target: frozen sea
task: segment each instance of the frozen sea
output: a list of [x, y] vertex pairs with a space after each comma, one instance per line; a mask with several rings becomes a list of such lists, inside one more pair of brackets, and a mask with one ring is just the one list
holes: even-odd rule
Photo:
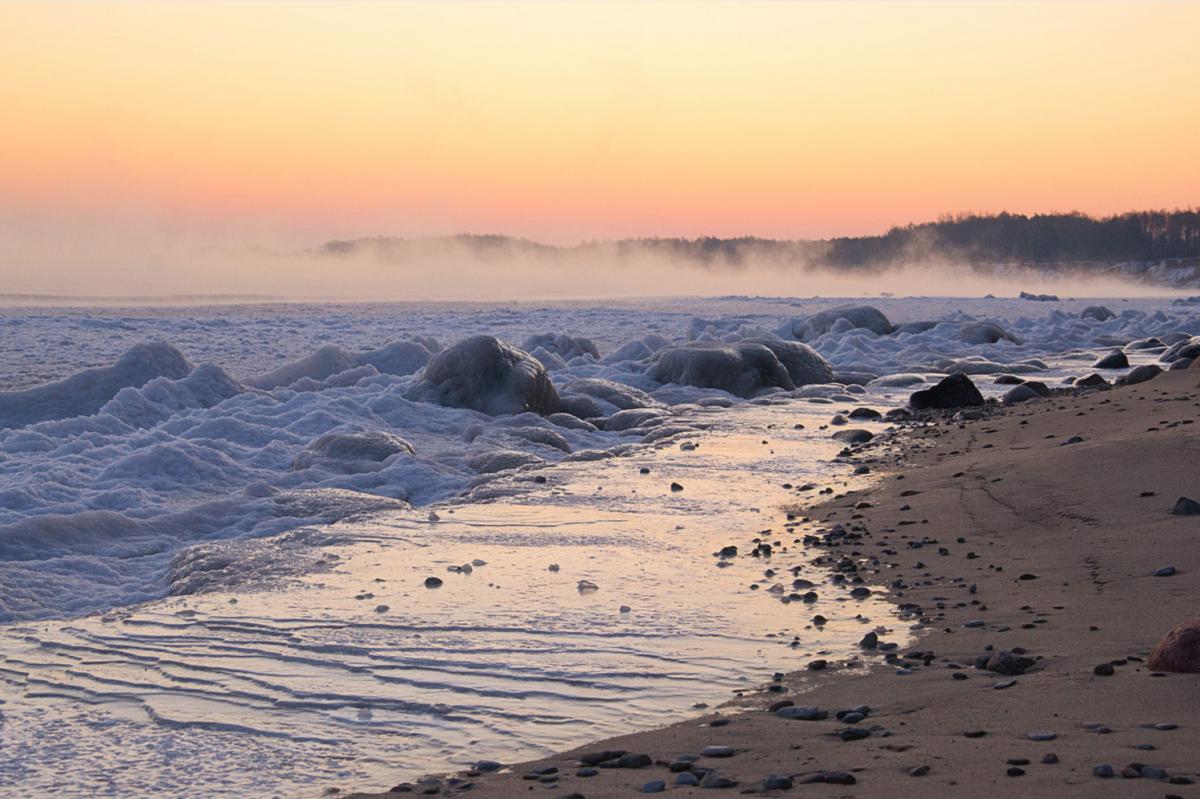
[[[1200, 306], [1164, 299], [1031, 301], [1000, 298], [884, 298], [861, 300], [730, 297], [602, 303], [271, 305], [0, 309], [0, 795], [316, 796], [329, 787], [378, 786], [487, 759], [513, 761], [635, 728], [667, 723], [821, 656], [848, 657], [867, 628], [903, 645], [907, 627], [879, 596], [856, 601], [817, 566], [797, 538], [812, 525], [788, 524], [783, 506], [866, 481], [825, 428], [833, 414], [864, 405], [885, 411], [949, 372], [967, 372], [987, 394], [998, 395], [997, 374], [1015, 374], [1054, 386], [1091, 372], [1096, 357], [1125, 346], [1131, 364], [1155, 362], [1200, 329]], [[534, 353], [560, 393], [594, 409], [589, 422], [527, 413], [495, 416], [413, 398], [427, 360], [466, 336], [492, 335]], [[657, 382], [648, 372], [664, 347], [800, 338], [830, 362], [834, 377], [822, 384], [741, 392]], [[813, 315], [844, 304], [869, 304], [887, 316], [891, 332], [875, 330]], [[770, 564], [744, 554], [755, 538], [776, 544]], [[790, 601], [792, 579], [814, 584], [816, 602]], [[732, 543], [744, 555], [720, 560], [713, 553]], [[852, 424], [881, 432], [885, 421]]]

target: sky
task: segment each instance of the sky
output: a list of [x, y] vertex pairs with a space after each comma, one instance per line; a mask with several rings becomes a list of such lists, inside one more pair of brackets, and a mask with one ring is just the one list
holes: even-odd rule
[[181, 253], [308, 246], [330, 238], [503, 233], [556, 243], [630, 236], [752, 235], [785, 238], [864, 234], [961, 211], [1080, 211], [1097, 214], [1197, 204], [1200, 118], [1200, 2], [525, 3], [241, 2], [0, 3], [0, 291], [103, 287], [110, 278], [136, 284], [181, 261]]

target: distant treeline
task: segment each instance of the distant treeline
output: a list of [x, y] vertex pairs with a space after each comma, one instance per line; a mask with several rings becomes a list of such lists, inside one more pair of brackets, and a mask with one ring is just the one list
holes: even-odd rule
[[1200, 257], [1200, 211], [1190, 210], [1132, 212], [1100, 219], [1077, 213], [1025, 215], [1012, 214], [952, 216], [933, 222], [894, 228], [884, 235], [833, 239], [823, 259], [831, 266], [866, 266], [914, 261], [926, 256], [943, 256], [978, 263], [1007, 263], [1036, 264], [1093, 261], [1112, 263]]
[[938, 260], [983, 265], [1008, 264], [1031, 265], [1146, 262], [1200, 258], [1200, 210], [1133, 212], [1099, 219], [1077, 213], [1024, 215], [1012, 214], [948, 216], [938, 221], [893, 228], [883, 235], [814, 240], [778, 240], [753, 237], [648, 238], [590, 242], [563, 248], [501, 235], [463, 235], [430, 239], [403, 239], [383, 237], [328, 241], [316, 249], [318, 254], [340, 256], [367, 254], [398, 261], [451, 248], [485, 258], [519, 257], [556, 260], [564, 258], [598, 256], [625, 258], [648, 255], [684, 260], [716, 268], [762, 262], [836, 268], [881, 267]]

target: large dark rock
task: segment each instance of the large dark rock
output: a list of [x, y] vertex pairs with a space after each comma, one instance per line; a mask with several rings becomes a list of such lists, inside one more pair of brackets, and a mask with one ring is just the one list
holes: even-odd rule
[[1093, 368], [1113, 369], [1126, 368], [1130, 365], [1128, 359], [1124, 352], [1120, 350], [1115, 350], [1098, 359], [1092, 365]]
[[1171, 630], [1153, 650], [1146, 665], [1153, 671], [1183, 673], [1200, 673], [1200, 618], [1194, 618], [1178, 625]]
[[910, 405], [915, 409], [949, 409], [984, 405], [984, 398], [970, 378], [962, 374], [954, 374], [945, 378], [933, 387], [913, 393], [910, 398]]
[[761, 388], [774, 387], [790, 390], [796, 387], [789, 373], [771, 349], [761, 344], [739, 342], [731, 344], [696, 343], [664, 349], [658, 353], [646, 375], [659, 383], [673, 383], [724, 390], [741, 397], [751, 397]]
[[418, 381], [408, 392], [408, 399], [455, 407], [464, 407], [492, 415], [515, 414], [529, 411], [544, 415], [559, 411], [559, 397], [543, 365], [527, 353], [491, 336], [481, 335], [465, 339], [437, 354], [424, 369]]

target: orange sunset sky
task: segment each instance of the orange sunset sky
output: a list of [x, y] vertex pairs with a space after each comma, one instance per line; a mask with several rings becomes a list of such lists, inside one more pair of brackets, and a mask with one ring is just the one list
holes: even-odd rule
[[1195, 205], [1200, 184], [1200, 3], [884, 3], [391, 3], [373, 2], [78, 3], [0, 4], [0, 246], [0, 273], [34, 265], [49, 247], [58, 261], [96, 251], [116, 259], [140, 240], [204, 246], [304, 246], [332, 237], [497, 232], [556, 242], [638, 235], [813, 237], [876, 232], [950, 212], [1077, 210], [1101, 214], [1140, 208]]

